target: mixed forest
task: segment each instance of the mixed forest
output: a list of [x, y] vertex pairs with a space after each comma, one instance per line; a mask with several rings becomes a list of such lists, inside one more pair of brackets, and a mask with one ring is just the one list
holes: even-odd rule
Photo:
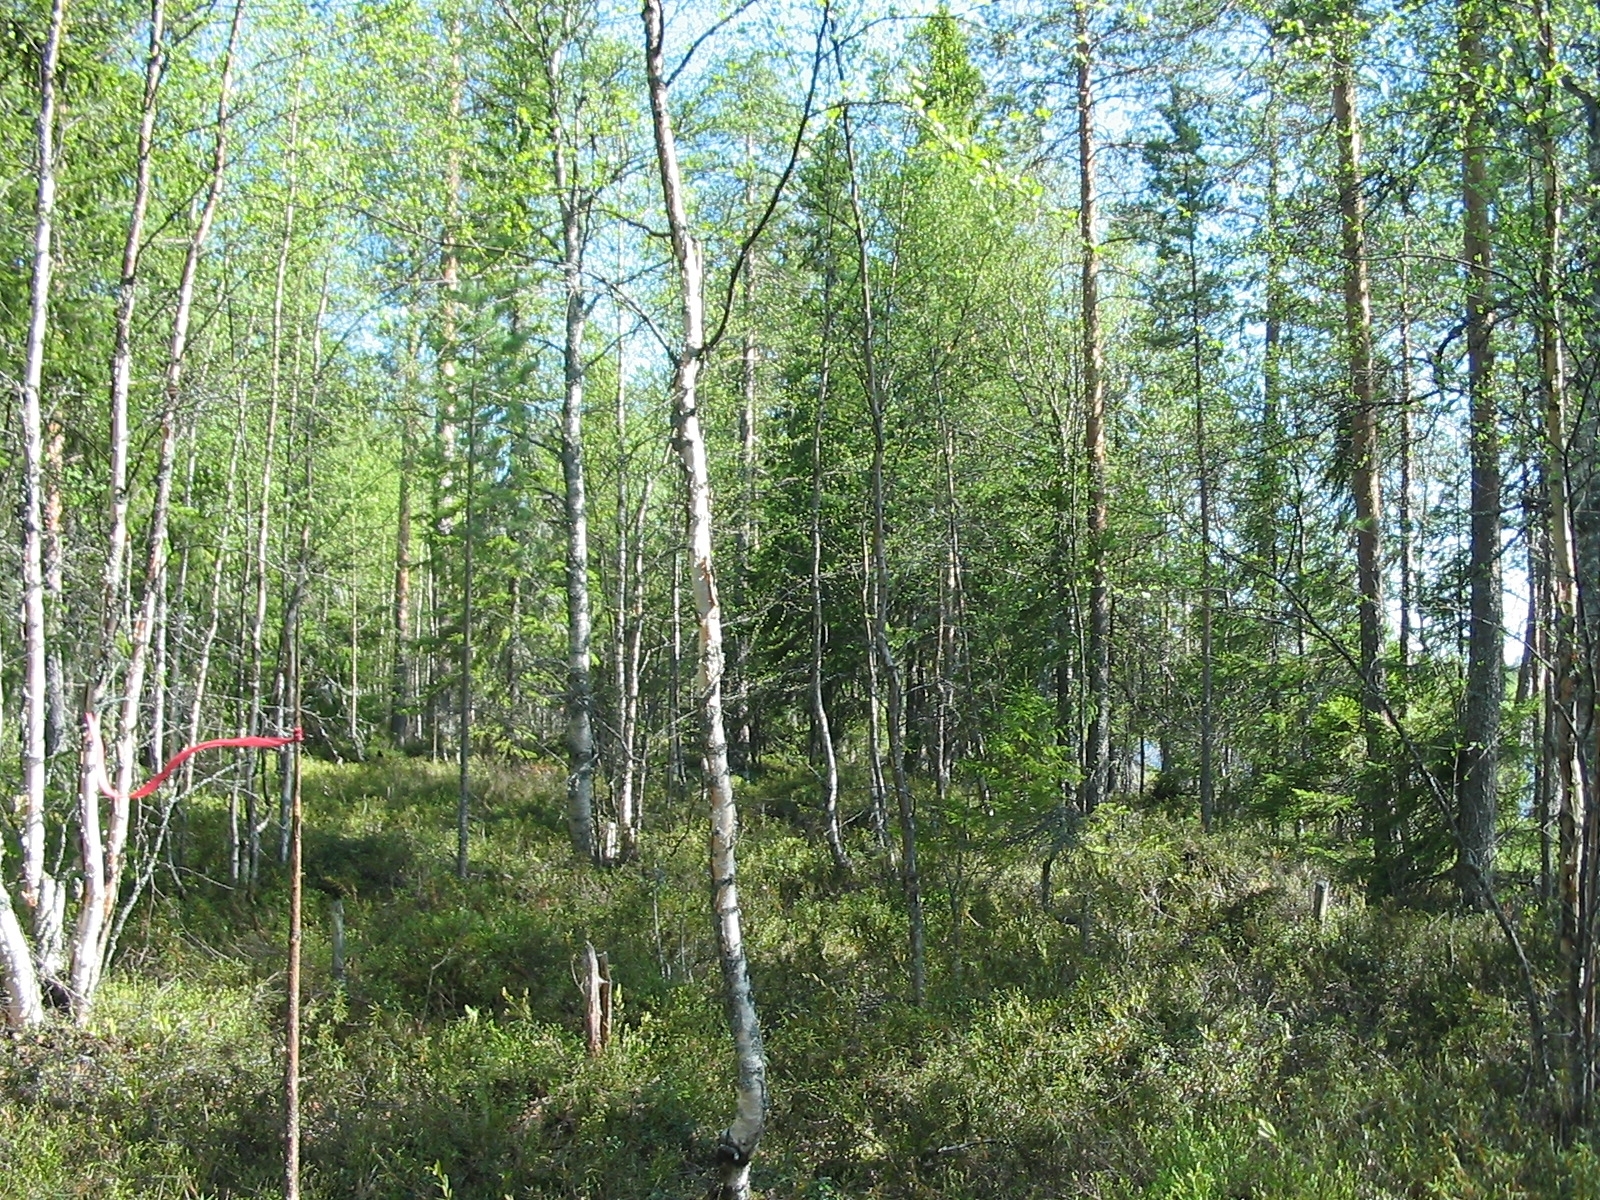
[[8, 0], [0, 38], [0, 486], [10, 518], [0, 542], [0, 1196], [884, 1197], [1598, 1196], [1600, 1168], [1600, 11], [1575, 0], [1017, 0], [903, 9], [861, 0], [615, 6], [604, 0]]

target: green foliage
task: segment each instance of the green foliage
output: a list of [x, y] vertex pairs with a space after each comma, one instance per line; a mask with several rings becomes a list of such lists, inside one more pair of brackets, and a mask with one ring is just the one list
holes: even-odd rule
[[971, 134], [979, 117], [979, 106], [985, 92], [983, 77], [971, 60], [966, 35], [961, 25], [951, 14], [946, 3], [924, 21], [913, 37], [913, 48], [919, 59], [920, 75], [914, 82], [916, 95], [927, 114], [956, 136]]
[[[1341, 890], [1324, 927], [1309, 921], [1310, 847], [1239, 829], [1201, 838], [1192, 823], [1106, 804], [1056, 866], [1056, 903], [1039, 907], [1030, 850], [967, 839], [959, 882], [948, 866], [960, 830], [938, 825], [930, 834], [931, 897], [959, 885], [961, 905], [930, 904], [930, 1005], [906, 1006], [899, 884], [862, 853], [863, 876], [841, 883], [816, 840], [796, 836], [777, 807], [800, 776], [763, 783], [769, 817], [752, 817], [742, 847], [741, 893], [770, 1060], [773, 1108], [754, 1183], [768, 1197], [950, 1198], [1088, 1193], [1133, 1200], [1589, 1194], [1600, 1181], [1600, 1160], [1585, 1142], [1561, 1151], [1532, 1126], [1521, 1096], [1524, 1025], [1505, 948], [1486, 918], [1369, 908]], [[371, 846], [384, 875], [346, 898], [351, 972], [342, 985], [329, 978], [321, 903], [309, 904], [304, 1073], [307, 1197], [666, 1197], [704, 1189], [711, 1145], [732, 1099], [696, 828], [660, 829], [642, 866], [605, 873], [571, 863], [557, 819], [560, 777], [519, 766], [487, 767], [478, 780], [486, 832], [465, 885], [451, 877], [451, 772], [393, 759], [363, 768], [316, 768], [307, 776], [307, 813], [324, 861]], [[278, 1189], [281, 882], [270, 879], [252, 912], [260, 932], [240, 935], [230, 901], [201, 887], [153, 905], [86, 1031], [58, 1024], [13, 1040], [0, 1069], [0, 1196], [270, 1196]], [[571, 962], [586, 938], [607, 951], [622, 990], [614, 1041], [599, 1059], [585, 1055]], [[207, 813], [197, 811], [195, 855], [208, 853]]]
[[1056, 713], [1051, 701], [1032, 690], [1013, 694], [998, 715], [985, 746], [985, 757], [972, 766], [988, 778], [997, 795], [1002, 812], [1016, 820], [1035, 818], [1064, 803], [1071, 786], [1082, 776], [1073, 746], [1063, 745], [1056, 728]]
[[1319, 821], [1350, 817], [1355, 811], [1354, 777], [1363, 753], [1360, 705], [1350, 695], [1340, 694], [1327, 699], [1310, 714], [1309, 724], [1302, 724], [1303, 713], [1287, 706], [1263, 714], [1263, 729], [1282, 750], [1278, 769], [1265, 772], [1253, 797], [1255, 811], [1274, 820]]

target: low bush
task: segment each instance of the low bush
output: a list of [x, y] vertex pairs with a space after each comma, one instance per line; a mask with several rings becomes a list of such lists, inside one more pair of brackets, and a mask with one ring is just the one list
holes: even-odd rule
[[[1586, 1143], [1559, 1149], [1544, 1133], [1527, 1090], [1525, 1018], [1502, 940], [1484, 917], [1374, 906], [1341, 892], [1326, 923], [1310, 920], [1310, 889], [1324, 868], [1314, 848], [1242, 826], [1207, 836], [1172, 815], [1105, 807], [1057, 860], [1051, 907], [1040, 905], [1036, 854], [1020, 843], [971, 838], [954, 819], [928, 828], [929, 1002], [907, 1004], [905, 923], [896, 876], [860, 841], [857, 876], [845, 880], [775, 793], [799, 784], [777, 780], [742, 842], [742, 902], [770, 1062], [773, 1113], [753, 1181], [768, 1198], [1101, 1197], [1105, 1200], [1600, 1196], [1600, 1160]], [[307, 1197], [584, 1197], [641, 1200], [703, 1192], [716, 1132], [731, 1114], [732, 1068], [720, 1004], [698, 813], [651, 827], [640, 862], [605, 872], [571, 860], [559, 822], [559, 777], [524, 767], [498, 767], [481, 779], [470, 879], [453, 877], [453, 774], [412, 760], [308, 772], [308, 879], [345, 902], [349, 974], [330, 977], [325, 897], [308, 903], [304, 1076]], [[129, 926], [123, 957], [88, 1026], [9, 1037], [0, 1068], [0, 1197], [265, 1197], [279, 1194], [284, 884], [270, 862], [252, 898], [219, 885], [221, 812], [201, 805], [191, 814], [193, 874], [182, 895], [158, 893]], [[616, 1038], [599, 1059], [585, 1054], [573, 965], [586, 940], [608, 952], [619, 987]]]

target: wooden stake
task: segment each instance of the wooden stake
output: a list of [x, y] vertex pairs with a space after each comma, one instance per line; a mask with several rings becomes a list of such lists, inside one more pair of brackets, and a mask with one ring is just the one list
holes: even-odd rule
[[[291, 750], [293, 777], [290, 838], [290, 924], [288, 949], [285, 1078], [285, 1155], [284, 1200], [299, 1200], [300, 1136], [300, 1006], [303, 870], [303, 820], [301, 774], [301, 744], [294, 743]], [[299, 636], [296, 628], [291, 649], [296, 720], [300, 721]]]
[[342, 898], [334, 897], [331, 904], [332, 944], [332, 958], [331, 969], [334, 980], [342, 984], [345, 980], [346, 967], [345, 958], [345, 933], [344, 910]]

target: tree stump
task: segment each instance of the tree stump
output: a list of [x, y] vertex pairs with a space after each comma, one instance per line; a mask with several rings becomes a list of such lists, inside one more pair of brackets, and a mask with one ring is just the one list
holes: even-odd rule
[[612, 986], [607, 955], [596, 951], [591, 942], [585, 942], [584, 971], [581, 985], [584, 997], [586, 1045], [590, 1056], [599, 1056], [610, 1040], [612, 1028]]

